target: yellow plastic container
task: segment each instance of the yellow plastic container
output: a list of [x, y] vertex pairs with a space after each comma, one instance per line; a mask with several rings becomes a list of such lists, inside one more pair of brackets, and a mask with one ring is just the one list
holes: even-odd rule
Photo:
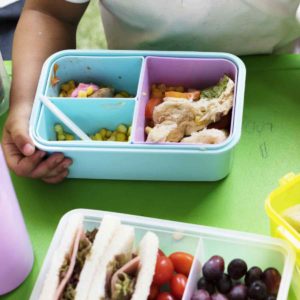
[[265, 206], [266, 212], [269, 217], [270, 221], [270, 225], [271, 235], [274, 237], [283, 239], [290, 243], [296, 253], [297, 257], [297, 266], [295, 272], [294, 271], [293, 286], [294, 290], [296, 291], [297, 299], [300, 299], [300, 233], [295, 230], [284, 218], [282, 215], [284, 211], [290, 207], [300, 204], [300, 176], [293, 173], [289, 173], [279, 180], [279, 187], [274, 190], [269, 196], [266, 201]]

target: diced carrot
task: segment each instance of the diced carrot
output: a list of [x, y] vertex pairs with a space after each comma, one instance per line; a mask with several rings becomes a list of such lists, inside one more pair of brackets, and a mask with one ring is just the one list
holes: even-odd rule
[[145, 115], [146, 119], [151, 120], [152, 120], [153, 115], [153, 111], [155, 107], [155, 106], [159, 105], [162, 101], [162, 99], [158, 98], [150, 98], [148, 102], [147, 103], [145, 111]]
[[200, 91], [196, 91], [187, 93], [178, 92], [174, 91], [168, 91], [165, 93], [165, 97], [171, 97], [176, 98], [189, 99], [196, 100], [200, 99]]

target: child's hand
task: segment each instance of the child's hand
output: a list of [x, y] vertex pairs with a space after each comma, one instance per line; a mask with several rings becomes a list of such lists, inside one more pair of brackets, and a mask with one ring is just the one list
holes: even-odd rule
[[24, 113], [24, 111], [20, 113], [11, 112], [9, 115], [4, 127], [2, 145], [8, 166], [19, 176], [23, 176], [33, 178], [39, 178], [48, 183], [57, 183], [62, 181], [68, 174], [68, 168], [72, 162], [70, 159], [64, 157], [64, 155], [60, 153], [56, 153], [47, 158], [45, 152], [36, 149], [29, 136], [28, 130], [29, 118], [29, 114]]

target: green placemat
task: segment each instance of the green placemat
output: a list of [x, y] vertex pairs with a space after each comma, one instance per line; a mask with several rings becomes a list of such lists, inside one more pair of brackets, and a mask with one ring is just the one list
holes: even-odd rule
[[[247, 73], [245, 105], [242, 138], [236, 150], [232, 172], [226, 179], [213, 183], [108, 181], [94, 180], [68, 180], [59, 185], [48, 185], [36, 180], [21, 178], [11, 175], [20, 202], [35, 251], [35, 265], [32, 273], [20, 288], [2, 299], [28, 299], [57, 224], [63, 214], [74, 208], [89, 208], [120, 212], [193, 223], [264, 234], [269, 235], [269, 222], [264, 210], [264, 202], [267, 196], [277, 185], [278, 179], [290, 171], [299, 172], [300, 166], [300, 141], [299, 137], [300, 121], [299, 115], [300, 111], [299, 85], [300, 81], [300, 58], [295, 55], [286, 55], [282, 56], [262, 56], [245, 58]], [[0, 127], [4, 126], [4, 116], [0, 120]]]
[[10, 61], [5, 61], [4, 64], [6, 68], [6, 70], [9, 76], [11, 76], [12, 72], [12, 62]]

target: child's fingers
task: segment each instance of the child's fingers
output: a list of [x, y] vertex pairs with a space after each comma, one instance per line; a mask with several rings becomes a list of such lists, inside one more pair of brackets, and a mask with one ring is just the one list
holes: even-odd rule
[[49, 176], [54, 169], [64, 160], [64, 155], [61, 153], [56, 153], [54, 154], [53, 154], [48, 158], [40, 163], [31, 173], [30, 177], [35, 178], [43, 178]]
[[30, 176], [31, 172], [39, 165], [45, 156], [47, 154], [43, 151], [36, 151], [32, 156], [28, 157], [23, 157], [17, 162], [13, 168], [13, 169], [18, 176]]
[[28, 134], [28, 129], [27, 125], [22, 122], [17, 122], [11, 127], [9, 132], [12, 140], [20, 151], [24, 156], [30, 156], [34, 153], [35, 149], [35, 147], [30, 138]]
[[54, 184], [56, 184], [62, 181], [66, 178], [68, 174], [68, 170], [66, 170], [64, 171], [58, 175], [57, 175], [53, 177], [48, 177], [42, 178], [43, 181], [47, 183]]
[[72, 163], [72, 160], [69, 158], [65, 158], [61, 163], [48, 174], [47, 173], [47, 177], [54, 177], [59, 175], [67, 170], [68, 170], [68, 169]]
[[4, 129], [2, 142], [3, 144], [3, 148], [7, 163], [10, 169], [11, 169], [19, 176], [29, 176], [30, 172], [40, 163], [45, 155], [45, 152], [41, 151], [36, 151], [32, 156], [28, 157], [24, 157], [15, 144], [12, 140], [12, 139], [9, 133], [5, 130]]

